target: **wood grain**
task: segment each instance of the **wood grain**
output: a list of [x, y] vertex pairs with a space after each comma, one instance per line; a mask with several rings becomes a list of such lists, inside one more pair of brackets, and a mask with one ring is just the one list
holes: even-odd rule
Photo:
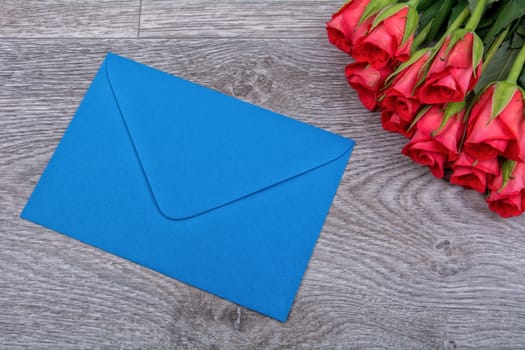
[[80, 1], [62, 0], [2, 0], [0, 4], [0, 37], [137, 37], [139, 20], [140, 0], [84, 0]]
[[[525, 343], [525, 217], [503, 220], [488, 211], [481, 195], [435, 179], [429, 172], [399, 154], [405, 139], [382, 131], [377, 114], [365, 111], [345, 82], [343, 70], [348, 58], [331, 47], [324, 38], [262, 39], [232, 39], [227, 29], [224, 35], [179, 39], [0, 39], [0, 220], [0, 348], [17, 349], [151, 348], [224, 349], [294, 348], [305, 349], [520, 349]], [[320, 127], [355, 139], [357, 144], [287, 322], [283, 324], [19, 218], [19, 214], [107, 51], [112, 51]], [[209, 18], [210, 26], [220, 27], [221, 18]], [[230, 2], [231, 12], [238, 11], [237, 2]], [[178, 5], [165, 2], [166, 11]], [[203, 8], [213, 3], [204, 1]]]
[[341, 5], [343, 1], [335, 0], [318, 1], [278, 0], [263, 1], [253, 0], [230, 0], [208, 1], [183, 0], [173, 1], [143, 0], [140, 29], [140, 37], [150, 38], [155, 37], [191, 37], [195, 38], [204, 37], [274, 38], [319, 38], [325, 35], [325, 23], [330, 17]]

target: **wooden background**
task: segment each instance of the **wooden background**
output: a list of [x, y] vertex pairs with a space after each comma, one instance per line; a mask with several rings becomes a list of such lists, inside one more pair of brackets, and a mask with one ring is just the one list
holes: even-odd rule
[[[505, 221], [487, 210], [482, 196], [435, 179], [429, 172], [399, 154], [405, 139], [382, 131], [377, 113], [366, 112], [346, 83], [342, 72], [349, 58], [329, 45], [325, 37], [324, 23], [343, 1], [172, 0], [168, 1], [146, 0], [2, 0], [0, 6], [0, 349], [154, 348], [220, 348], [463, 349], [525, 349], [525, 217]], [[357, 144], [287, 322], [283, 324], [46, 229], [19, 219], [19, 214], [107, 51], [121, 54], [292, 117], [355, 139]]]

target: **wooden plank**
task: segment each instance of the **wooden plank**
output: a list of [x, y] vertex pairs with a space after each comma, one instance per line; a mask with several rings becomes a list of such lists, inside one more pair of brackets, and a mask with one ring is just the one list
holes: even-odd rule
[[[433, 178], [429, 172], [399, 154], [405, 139], [382, 131], [377, 114], [360, 108], [355, 94], [347, 88], [342, 69], [349, 58], [329, 46], [324, 39], [262, 40], [199, 39], [183, 40], [0, 40], [0, 81], [0, 204], [0, 348], [96, 347], [157, 348], [318, 348], [469, 349], [520, 348], [525, 342], [525, 217], [505, 221], [487, 211], [482, 196]], [[288, 320], [283, 324], [46, 229], [17, 218], [107, 50], [115, 52], [356, 140], [357, 144]]]
[[277, 0], [269, 1], [247, 0], [223, 0], [208, 2], [190, 0], [172, 1], [143, 0], [140, 29], [140, 37], [229, 37], [252, 38], [317, 38], [326, 36], [325, 31], [325, 22], [330, 19], [331, 14], [339, 8], [342, 2], [338, 0], [318, 1]]
[[137, 37], [139, 20], [140, 0], [87, 0], [79, 1], [57, 0], [3, 0], [0, 6], [0, 37]]

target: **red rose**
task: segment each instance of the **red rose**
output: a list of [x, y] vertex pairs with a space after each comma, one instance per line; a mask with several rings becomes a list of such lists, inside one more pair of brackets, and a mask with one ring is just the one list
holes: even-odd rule
[[387, 66], [380, 70], [378, 70], [366, 63], [355, 62], [346, 66], [345, 73], [347, 79], [349, 83], [358, 93], [359, 98], [362, 103], [367, 109], [372, 110], [376, 107], [378, 94], [379, 91], [382, 87], [385, 80], [392, 72], [393, 68]]
[[407, 120], [402, 118], [396, 111], [388, 110], [383, 110], [381, 113], [381, 122], [384, 130], [385, 130], [401, 134], [407, 138], [413, 137], [416, 128], [409, 129], [411, 124], [411, 120]]
[[[451, 48], [449, 47], [451, 40], [451, 35], [445, 40], [437, 55], [433, 60], [429, 68], [425, 81], [417, 93], [420, 101], [425, 104], [439, 104], [443, 103], [464, 101], [466, 94], [474, 88], [481, 73], [482, 64], [481, 59], [483, 48], [480, 39], [472, 32], [465, 32], [464, 36]], [[477, 62], [473, 62], [474, 51], [476, 58]]]
[[464, 145], [464, 150], [478, 159], [489, 159], [501, 155], [507, 159], [525, 161], [524, 157], [525, 147], [525, 137], [524, 133], [525, 123], [523, 117], [524, 103], [522, 93], [517, 86], [509, 102], [498, 115], [492, 116], [492, 115], [497, 94], [495, 94], [497, 83], [489, 86], [481, 95], [478, 100], [474, 105], [470, 114], [467, 131], [467, 134]]
[[428, 166], [435, 177], [442, 178], [444, 175], [444, 169], [449, 166], [457, 158], [458, 152], [458, 145], [461, 139], [464, 128], [463, 120], [464, 110], [450, 117], [441, 130], [440, 129], [445, 113], [443, 109], [437, 106], [433, 106], [427, 111], [417, 123], [415, 133], [409, 143], [403, 148], [402, 153], [414, 160], [416, 162]]
[[344, 52], [351, 53], [352, 49], [352, 37], [355, 29], [370, 0], [350, 0], [336, 13], [332, 15], [332, 19], [328, 22], [326, 27], [328, 36], [330, 42]]
[[[396, 61], [404, 62], [409, 58], [413, 40], [413, 30], [409, 29], [407, 23], [407, 19], [409, 11], [416, 11], [407, 5], [402, 5], [399, 11], [381, 21], [376, 25], [371, 28], [367, 34], [354, 39], [354, 46], [352, 50], [352, 56], [356, 61], [363, 62], [369, 62], [375, 69], [380, 69]], [[411, 31], [407, 40], [403, 41], [406, 31]], [[377, 16], [382, 16], [380, 12]], [[362, 26], [365, 27], [365, 22]]]
[[520, 193], [504, 194], [499, 193], [496, 191], [492, 191], [487, 199], [489, 209], [495, 212], [504, 218], [507, 218], [521, 215], [523, 213], [525, 206], [525, 190]]
[[493, 182], [489, 186], [491, 192], [487, 200], [489, 208], [505, 218], [514, 216], [518, 216], [525, 211], [525, 163], [521, 162], [517, 162], [508, 183], [502, 188], [503, 180], [503, 173], [496, 177]]
[[414, 132], [406, 130], [412, 122], [418, 110], [421, 105], [418, 98], [414, 94], [416, 85], [418, 81], [420, 71], [422, 67], [429, 58], [430, 53], [426, 52], [413, 63], [408, 66], [397, 73], [392, 83], [384, 92], [384, 98], [381, 103], [382, 112], [381, 117], [382, 124], [384, 129], [389, 131], [401, 133], [407, 137], [411, 136]]
[[488, 160], [477, 160], [465, 152], [461, 152], [457, 160], [452, 165], [453, 172], [449, 183], [455, 184], [484, 193], [485, 193], [487, 187], [487, 183], [491, 181], [493, 177], [500, 173], [499, 163], [497, 159], [493, 158]]

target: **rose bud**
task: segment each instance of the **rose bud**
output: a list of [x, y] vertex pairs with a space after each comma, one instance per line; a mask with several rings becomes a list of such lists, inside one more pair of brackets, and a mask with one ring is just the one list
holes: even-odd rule
[[375, 69], [381, 69], [388, 65], [392, 65], [396, 62], [403, 62], [409, 60], [415, 30], [417, 29], [418, 15], [414, 7], [405, 3], [392, 5], [379, 12], [373, 20], [367, 33], [353, 39], [352, 57], [357, 61], [370, 63]]
[[445, 168], [449, 167], [451, 163], [457, 159], [458, 153], [458, 146], [463, 134], [464, 128], [463, 118], [464, 116], [464, 103], [458, 103], [456, 104], [448, 104], [445, 110], [438, 106], [433, 106], [427, 109], [422, 116], [417, 122], [414, 135], [406, 146], [403, 148], [402, 153], [409, 157], [416, 162], [429, 167], [433, 175], [439, 178], [443, 178]]
[[359, 99], [367, 109], [372, 110], [376, 107], [379, 90], [381, 89], [385, 80], [392, 72], [393, 68], [387, 66], [380, 70], [378, 70], [366, 63], [355, 62], [346, 66], [345, 70], [345, 74], [349, 84], [358, 92]]
[[454, 32], [444, 40], [436, 56], [432, 59], [426, 75], [421, 78], [423, 82], [418, 92], [418, 96], [421, 103], [428, 104], [439, 104], [443, 103], [464, 101], [467, 94], [473, 89], [477, 82], [481, 73], [482, 66], [483, 44], [481, 40], [474, 32], [466, 31], [461, 29]]
[[383, 95], [384, 97], [381, 103], [382, 114], [381, 119], [384, 129], [393, 132], [397, 132], [409, 137], [414, 133], [407, 130], [421, 105], [418, 98], [414, 94], [419, 77], [420, 70], [428, 59], [430, 55], [429, 50], [416, 52], [410, 60], [404, 63], [393, 73], [394, 77], [390, 84], [388, 83]]
[[494, 177], [500, 173], [499, 163], [496, 157], [488, 160], [477, 160], [465, 152], [461, 152], [457, 160], [452, 165], [453, 172], [450, 179], [450, 183], [455, 184], [484, 193], [485, 193], [487, 187], [487, 183], [491, 181]]
[[370, 0], [351, 0], [344, 4], [339, 11], [332, 15], [332, 18], [326, 25], [327, 32], [329, 41], [341, 50], [347, 53], [351, 53], [352, 47], [352, 36], [367, 6], [370, 2]]
[[524, 161], [525, 144], [525, 121], [523, 117], [524, 103], [522, 91], [517, 85], [502, 81], [492, 84], [482, 92], [472, 109], [470, 114], [464, 146], [464, 150], [480, 160], [494, 158], [499, 154], [507, 159]]
[[491, 190], [487, 202], [490, 209], [505, 218], [516, 216], [518, 216], [525, 211], [525, 163], [521, 162], [509, 161], [503, 163], [501, 173], [493, 181], [489, 186]]

